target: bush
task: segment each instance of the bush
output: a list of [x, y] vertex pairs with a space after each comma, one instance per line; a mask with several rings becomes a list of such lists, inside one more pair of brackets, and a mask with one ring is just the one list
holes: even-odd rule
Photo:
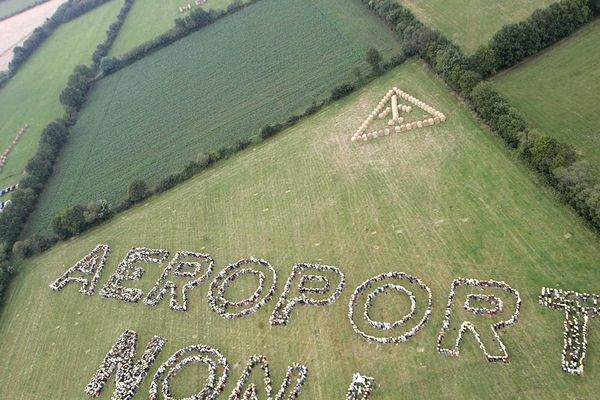
[[200, 166], [205, 167], [206, 167], [211, 164], [211, 159], [209, 155], [205, 153], [199, 153], [197, 157], [197, 162]]
[[154, 192], [156, 193], [160, 193], [172, 188], [173, 187], [178, 184], [182, 182], [183, 180], [182, 176], [179, 174], [173, 174], [169, 175], [165, 178], [155, 187]]
[[84, 214], [85, 209], [80, 205], [76, 205], [66, 209], [53, 219], [52, 226], [54, 233], [62, 240], [80, 233], [85, 229], [86, 225]]
[[88, 226], [100, 221], [107, 219], [112, 213], [112, 208], [108, 201], [104, 199], [99, 200], [94, 200], [90, 201], [85, 209], [84, 214], [85, 221]]
[[367, 51], [366, 56], [366, 60], [367, 62], [371, 67], [373, 74], [377, 75], [381, 73], [381, 64], [383, 60], [383, 59], [381, 55], [377, 49], [373, 48], [369, 48]]
[[354, 85], [350, 83], [343, 83], [333, 88], [333, 89], [331, 93], [330, 98], [331, 101], [335, 101], [340, 99], [348, 95], [354, 91], [355, 89]]
[[520, 153], [534, 168], [551, 179], [552, 173], [555, 169], [563, 167], [568, 167], [576, 161], [576, 153], [572, 145], [559, 142], [553, 138], [542, 134], [538, 131], [532, 130], [525, 137], [519, 147]]
[[31, 241], [28, 239], [24, 240], [15, 242], [12, 249], [12, 253], [14, 257], [22, 259], [28, 257], [33, 254], [33, 250], [32, 248]]
[[264, 139], [268, 138], [276, 134], [282, 130], [283, 128], [281, 124], [276, 124], [274, 125], [267, 125], [263, 127], [259, 130], [259, 135]]
[[148, 195], [148, 188], [146, 182], [142, 180], [135, 180], [129, 185], [128, 192], [128, 201], [131, 203], [136, 203], [141, 201], [145, 199]]
[[320, 105], [319, 106], [315, 100], [313, 100], [312, 104], [307, 108], [303, 115], [305, 116], [309, 116], [314, 114], [319, 111], [322, 106], [322, 104]]
[[119, 62], [116, 58], [112, 57], [105, 57], [101, 59], [100, 65], [100, 69], [103, 75], [108, 75], [115, 71], [119, 66]]
[[209, 152], [209, 158], [211, 163], [213, 163], [221, 159], [222, 158], [222, 154], [220, 149], [216, 149]]

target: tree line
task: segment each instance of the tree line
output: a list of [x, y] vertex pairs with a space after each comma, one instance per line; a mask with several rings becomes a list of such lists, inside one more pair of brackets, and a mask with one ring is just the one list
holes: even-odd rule
[[[48, 248], [56, 242], [56, 238], [49, 238], [36, 235], [25, 241], [18, 241], [30, 215], [34, 210], [41, 194], [52, 174], [54, 166], [61, 150], [68, 140], [69, 130], [75, 123], [77, 116], [77, 112], [92, 86], [94, 79], [98, 72], [100, 59], [107, 54], [129, 12], [134, 0], [125, 0], [116, 21], [108, 30], [106, 39], [97, 46], [91, 66], [80, 65], [76, 67], [68, 80], [67, 86], [61, 94], [60, 100], [65, 110], [65, 115], [46, 126], [42, 132], [37, 152], [26, 164], [24, 176], [20, 182], [19, 189], [13, 193], [11, 205], [0, 214], [0, 300], [14, 272], [9, 263], [11, 254], [15, 251], [21, 254], [28, 254], [34, 251], [42, 251]], [[107, 217], [104, 207], [104, 203], [100, 201], [88, 209], [86, 215], [89, 219], [97, 222]], [[77, 11], [69, 11], [71, 16], [85, 12], [86, 8], [77, 8]], [[90, 1], [81, 3], [90, 5]]]
[[0, 74], [0, 88], [4, 86], [17, 72], [31, 56], [52, 34], [60, 25], [68, 22], [109, 1], [110, 0], [68, 0], [56, 9], [53, 15], [47, 19], [41, 26], [37, 27], [21, 46], [15, 47], [13, 51], [13, 59], [9, 62], [8, 73], [3, 76]]
[[[465, 56], [459, 48], [439, 32], [426, 27], [407, 9], [392, 0], [360, 0], [400, 36], [406, 56], [420, 55], [450, 87], [461, 95], [484, 122], [510, 147], [516, 150], [522, 159], [543, 177], [546, 183], [555, 189], [567, 204], [572, 206], [591, 227], [600, 232], [600, 185], [592, 173], [588, 163], [579, 159], [573, 146], [559, 141], [541, 132], [529, 128], [520, 113], [484, 79], [502, 68], [510, 66], [561, 39], [575, 30], [594, 16], [600, 14], [600, 0], [562, 0], [534, 13], [529, 19], [521, 23], [506, 25], [492, 38], [487, 46], [472, 57]], [[481, 61], [485, 52], [492, 62], [486, 63]]]
[[534, 11], [532, 15], [524, 21], [503, 26], [490, 40], [488, 44], [480, 47], [470, 60], [470, 66], [485, 78], [492, 76], [501, 70], [509, 67], [567, 37], [593, 18], [594, 12], [598, 12], [600, 5], [600, 0], [565, 0], [552, 4], [546, 8]]
[[240, 0], [236, 0], [228, 6], [226, 10], [215, 10], [211, 9], [207, 11], [202, 8], [195, 8], [183, 17], [174, 20], [174, 27], [165, 33], [130, 50], [120, 57], [116, 58], [115, 57], [105, 58], [101, 64], [101, 70], [104, 76], [107, 76], [130, 65], [135, 62], [163, 48], [188, 35], [201, 29], [226, 16], [236, 12], [253, 4], [261, 0], [247, 0], [245, 3]]

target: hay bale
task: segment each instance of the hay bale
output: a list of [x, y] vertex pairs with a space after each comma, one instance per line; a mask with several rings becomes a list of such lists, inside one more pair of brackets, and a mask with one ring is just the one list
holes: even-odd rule
[[400, 133], [402, 130], [402, 125], [400, 126], [396, 125], [394, 129], [396, 133]]
[[394, 120], [388, 120], [388, 126], [392, 126], [396, 123], [395, 122]]
[[393, 120], [397, 120], [399, 116], [398, 113], [398, 102], [397, 95], [394, 94], [391, 98], [391, 104], [392, 118]]
[[417, 121], [417, 128], [422, 128], [423, 126], [423, 122], [421, 121]]
[[383, 133], [384, 133], [385, 136], [388, 136], [390, 134], [390, 130], [387, 128], [385, 128]]
[[411, 125], [411, 129], [417, 129], [418, 125], [417, 126], [417, 122], [412, 122]]
[[430, 118], [428, 119], [429, 125], [434, 125], [435, 122], [433, 118]]
[[433, 118], [435, 124], [439, 124], [441, 121], [439, 116], [437, 116]]
[[445, 122], [446, 121], [446, 117], [443, 113], [440, 117], [441, 122]]

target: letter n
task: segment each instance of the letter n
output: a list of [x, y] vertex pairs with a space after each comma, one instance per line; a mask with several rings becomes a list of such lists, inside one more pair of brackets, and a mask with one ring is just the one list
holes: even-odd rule
[[165, 338], [157, 336], [153, 337], [139, 360], [136, 362], [137, 350], [137, 343], [138, 337], [137, 333], [131, 330], [126, 330], [119, 338], [115, 344], [106, 355], [99, 368], [85, 388], [85, 393], [92, 397], [98, 397], [102, 392], [110, 377], [115, 373], [115, 388], [113, 393], [111, 399], [116, 400], [127, 400], [132, 399], [148, 372], [150, 367], [164, 347], [167, 341]]

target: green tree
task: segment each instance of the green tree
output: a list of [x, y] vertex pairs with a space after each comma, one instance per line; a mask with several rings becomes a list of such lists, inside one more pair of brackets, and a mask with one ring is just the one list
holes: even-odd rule
[[86, 223], [84, 214], [85, 208], [80, 205], [76, 205], [66, 209], [53, 219], [52, 226], [56, 235], [63, 239], [77, 234], [83, 231], [86, 226]]
[[108, 217], [112, 213], [111, 206], [106, 199], [102, 199], [100, 200], [93, 200], [89, 202], [84, 212], [85, 221], [88, 225], [93, 223], [97, 221], [100, 221]]
[[31, 241], [28, 239], [24, 240], [15, 242], [12, 249], [12, 252], [15, 257], [23, 259], [24, 258], [28, 257], [32, 254], [32, 250]]
[[381, 71], [381, 63], [383, 59], [381, 55], [377, 49], [373, 48], [369, 48], [367, 51], [366, 56], [366, 60], [367, 62], [371, 67], [374, 74], [379, 74]]
[[142, 180], [136, 180], [129, 185], [128, 194], [128, 200], [133, 203], [136, 203], [144, 199], [148, 196], [148, 190], [146, 182]]

